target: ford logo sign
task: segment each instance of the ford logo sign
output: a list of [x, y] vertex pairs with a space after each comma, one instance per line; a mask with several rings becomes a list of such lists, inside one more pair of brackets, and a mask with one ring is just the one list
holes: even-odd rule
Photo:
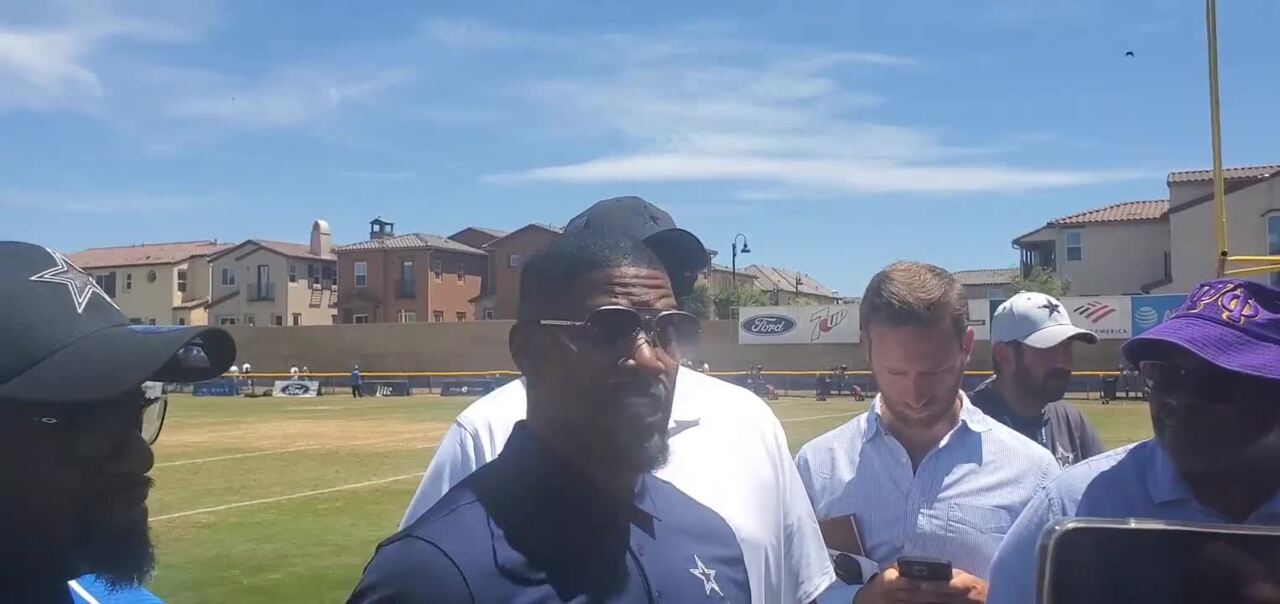
[[741, 323], [741, 329], [750, 334], [758, 336], [777, 336], [786, 334], [796, 329], [797, 325], [796, 321], [784, 315], [768, 314], [752, 316], [746, 319]]
[[281, 393], [287, 396], [302, 396], [310, 393], [310, 386], [304, 383], [291, 383], [282, 387]]

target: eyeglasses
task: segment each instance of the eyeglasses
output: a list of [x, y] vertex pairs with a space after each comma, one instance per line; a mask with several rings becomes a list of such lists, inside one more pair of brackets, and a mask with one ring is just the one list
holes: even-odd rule
[[1199, 368], [1190, 368], [1170, 362], [1149, 360], [1139, 362], [1139, 370], [1148, 389], [1169, 393], [1188, 393], [1201, 402], [1224, 402], [1235, 401], [1267, 403], [1273, 404], [1280, 401], [1280, 381], [1242, 374], [1210, 366]]
[[650, 344], [655, 345], [670, 353], [676, 353], [696, 344], [701, 333], [700, 321], [695, 316], [682, 311], [647, 309], [636, 309], [619, 306], [605, 306], [592, 311], [584, 321], [552, 320], [539, 320], [538, 325], [582, 328], [590, 331], [592, 338], [597, 345], [609, 348], [623, 349], [634, 345], [637, 334], [643, 333]]
[[54, 437], [70, 440], [77, 457], [90, 458], [101, 458], [110, 455], [123, 436], [135, 432], [141, 435], [148, 445], [154, 444], [161, 433], [167, 413], [167, 397], [148, 397], [139, 389], [121, 397], [117, 400], [103, 403], [87, 409], [55, 414], [28, 415], [26, 419]]

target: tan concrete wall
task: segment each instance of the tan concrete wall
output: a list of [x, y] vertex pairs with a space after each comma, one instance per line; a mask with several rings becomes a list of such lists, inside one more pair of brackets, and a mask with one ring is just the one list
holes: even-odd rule
[[[347, 371], [355, 363], [365, 371], [477, 371], [514, 369], [506, 343], [511, 321], [486, 322], [346, 325], [273, 328], [229, 328], [237, 342], [239, 364], [249, 360], [257, 371], [273, 372], [285, 371], [291, 363], [305, 364], [314, 372]], [[866, 369], [866, 364], [860, 345], [737, 345], [734, 321], [712, 321], [704, 323], [703, 349], [697, 356], [706, 360], [715, 371], [741, 370], [760, 363], [770, 370], [812, 370], [845, 364], [854, 369]], [[1114, 370], [1119, 363], [1119, 340], [1106, 340], [1095, 346], [1076, 346], [1077, 370]], [[977, 342], [970, 369], [990, 370], [990, 342]]]
[[1070, 295], [1108, 295], [1141, 294], [1141, 286], [1161, 279], [1164, 275], [1164, 254], [1170, 247], [1170, 231], [1168, 223], [1162, 221], [1104, 224], [1091, 224], [1079, 229], [1082, 233], [1083, 257], [1082, 261], [1068, 262], [1066, 252], [1066, 226], [1058, 230], [1056, 254], [1060, 275], [1070, 280]]
[[[1171, 212], [1171, 227], [1173, 274], [1173, 283], [1160, 291], [1177, 292], [1189, 292], [1200, 282], [1215, 278], [1217, 268], [1216, 259], [1218, 254], [1215, 226], [1215, 211], [1213, 202], [1209, 202]], [[1267, 234], [1265, 216], [1272, 212], [1280, 211], [1280, 181], [1273, 179], [1227, 195], [1228, 249], [1233, 256], [1266, 255]], [[1170, 189], [1171, 197], [1188, 198], [1179, 185]], [[1254, 274], [1243, 277], [1259, 281], [1266, 281], [1266, 274]]]

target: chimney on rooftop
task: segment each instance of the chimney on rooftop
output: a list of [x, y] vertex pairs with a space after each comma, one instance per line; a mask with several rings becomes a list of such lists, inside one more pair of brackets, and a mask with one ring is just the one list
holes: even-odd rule
[[379, 216], [370, 222], [370, 229], [369, 240], [375, 240], [384, 239], [394, 237], [394, 223], [385, 221]]
[[331, 248], [331, 236], [329, 226], [326, 221], [318, 219], [314, 221], [311, 231], [310, 246], [310, 253], [315, 256], [323, 257], [329, 255]]

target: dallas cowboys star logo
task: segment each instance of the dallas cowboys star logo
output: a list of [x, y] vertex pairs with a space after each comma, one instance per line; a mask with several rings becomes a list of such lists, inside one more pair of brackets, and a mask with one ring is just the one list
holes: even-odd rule
[[58, 252], [45, 248], [57, 264], [53, 267], [29, 278], [33, 281], [65, 285], [70, 292], [78, 314], [82, 314], [90, 298], [96, 294], [119, 311], [119, 308], [93, 278], [71, 262]]
[[715, 580], [715, 575], [717, 571], [706, 567], [699, 557], [695, 554], [695, 561], [697, 568], [689, 569], [689, 572], [703, 581], [706, 594], [708, 597], [713, 590], [719, 595], [723, 597], [724, 595]]
[[1046, 300], [1045, 304], [1043, 304], [1037, 308], [1042, 308], [1047, 310], [1049, 314], [1049, 317], [1053, 317], [1056, 314], [1062, 311], [1062, 307], [1058, 304], [1051, 301]]

